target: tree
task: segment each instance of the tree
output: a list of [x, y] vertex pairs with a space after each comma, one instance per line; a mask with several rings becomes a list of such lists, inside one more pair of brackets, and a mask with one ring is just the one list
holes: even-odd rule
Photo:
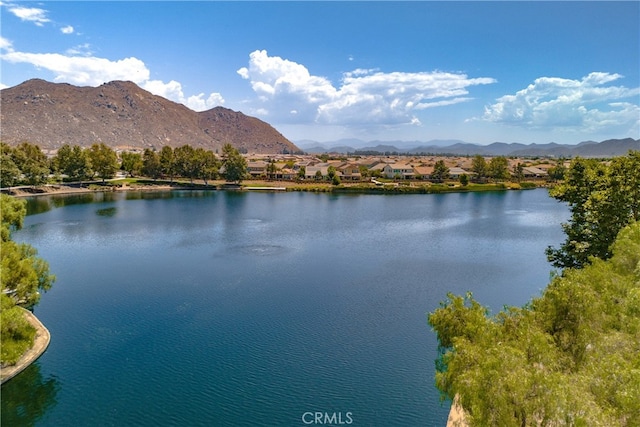
[[23, 142], [16, 147], [13, 151], [13, 162], [24, 176], [25, 180], [28, 185], [36, 186], [46, 182], [50, 171], [48, 160], [46, 156], [41, 150], [39, 146], [31, 144], [27, 142]]
[[5, 143], [0, 143], [0, 187], [5, 187], [9, 188], [15, 185], [19, 182], [21, 174], [20, 170], [13, 160], [13, 149]]
[[198, 156], [201, 152], [197, 152], [189, 145], [185, 145], [174, 149], [174, 160], [176, 173], [181, 176], [188, 178], [193, 185], [193, 180], [200, 174], [200, 170], [202, 166], [202, 158]]
[[91, 163], [87, 151], [77, 145], [71, 146], [65, 143], [58, 151], [55, 158], [59, 172], [65, 174], [72, 181], [81, 181], [88, 178], [92, 174], [91, 167]]
[[524, 178], [524, 167], [522, 163], [518, 162], [517, 165], [514, 165], [513, 170], [513, 174], [516, 182], [521, 182]]
[[487, 165], [486, 161], [483, 157], [479, 155], [475, 155], [472, 161], [472, 170], [475, 174], [476, 180], [479, 182], [483, 182], [487, 175]]
[[530, 426], [579, 425], [640, 425], [640, 342], [637, 335], [640, 330], [640, 294], [637, 282], [637, 267], [640, 263], [640, 223], [636, 222], [621, 230], [613, 247], [613, 256], [608, 260], [594, 259], [592, 264], [582, 269], [570, 269], [562, 276], [556, 276], [541, 296], [522, 308], [507, 307], [495, 316], [488, 316], [488, 310], [467, 294], [466, 298], [448, 294], [448, 300], [429, 315], [429, 322], [438, 335], [440, 355], [436, 363], [436, 384], [443, 398], [451, 399], [458, 394], [470, 425]]
[[142, 155], [139, 153], [126, 152], [122, 152], [121, 157], [122, 169], [129, 174], [130, 177], [132, 177], [139, 173], [143, 169], [143, 164]]
[[40, 290], [45, 291], [49, 289], [56, 277], [49, 273], [49, 267], [47, 263], [37, 256], [37, 251], [32, 246], [22, 243], [16, 243], [10, 239], [12, 230], [21, 228], [26, 210], [24, 201], [14, 199], [9, 196], [2, 194], [0, 198], [2, 205], [2, 217], [1, 221], [2, 235], [0, 255], [0, 281], [3, 293], [11, 297], [14, 302], [21, 305], [30, 306], [37, 304], [40, 297]]
[[15, 364], [25, 351], [32, 346], [35, 335], [35, 330], [24, 318], [23, 312], [17, 305], [31, 307], [39, 301], [40, 291], [49, 290], [56, 277], [49, 273], [49, 266], [45, 261], [37, 257], [37, 251], [29, 245], [16, 243], [11, 240], [11, 231], [21, 228], [26, 211], [26, 202], [1, 194], [0, 199], [1, 209], [0, 234], [0, 282], [2, 289], [0, 296], [1, 303], [0, 318], [0, 337], [2, 344], [0, 351], [0, 361], [3, 365], [8, 364]]
[[547, 172], [550, 180], [556, 182], [564, 179], [566, 171], [566, 168], [560, 160], [556, 165], [556, 166], [549, 168]]
[[247, 173], [247, 163], [245, 158], [240, 154], [238, 150], [228, 143], [223, 146], [223, 163], [225, 178], [228, 182], [234, 182], [239, 184], [245, 177]]
[[509, 178], [508, 163], [506, 157], [502, 156], [492, 157], [487, 167], [487, 175], [495, 181], [500, 181], [505, 180]]
[[98, 176], [104, 183], [106, 179], [109, 179], [114, 177], [118, 169], [118, 159], [115, 151], [103, 143], [96, 143], [91, 146], [88, 151], [88, 155], [92, 168]]
[[275, 163], [275, 161], [271, 160], [270, 160], [267, 165], [266, 169], [267, 175], [269, 179], [274, 179], [278, 169]]
[[467, 186], [469, 183], [469, 179], [467, 174], [463, 174], [459, 176], [459, 181], [462, 186]]
[[175, 166], [174, 153], [173, 149], [169, 146], [163, 146], [160, 152], [159, 159], [161, 167], [162, 174], [166, 177], [170, 177], [170, 181], [172, 184], [175, 172]]
[[551, 189], [550, 194], [556, 199], [568, 203], [571, 214], [569, 222], [562, 225], [567, 238], [558, 249], [549, 247], [546, 252], [548, 259], [557, 268], [582, 267], [590, 262], [591, 257], [606, 259], [611, 256], [611, 246], [618, 232], [631, 221], [638, 221], [640, 217], [640, 152], [631, 152], [626, 156], [614, 158], [609, 166], [594, 159], [575, 158], [566, 173], [565, 182]]
[[155, 180], [161, 175], [162, 171], [159, 155], [154, 151], [150, 149], [145, 149], [143, 153], [142, 160], [142, 173], [147, 176]]
[[304, 179], [306, 175], [306, 168], [305, 166], [301, 166], [298, 171], [297, 177], [299, 178], [297, 179]]
[[431, 175], [431, 179], [436, 182], [442, 182], [449, 178], [449, 168], [445, 164], [443, 160], [437, 160], [434, 166], [434, 169]]
[[[205, 185], [208, 185], [208, 181], [217, 178], [219, 173], [220, 167], [220, 163], [214, 152], [200, 148], [196, 149], [198, 156], [202, 158], [202, 166], [200, 170], [200, 174], [199, 178], [203, 179]], [[199, 151], [202, 150], [202, 153]]]

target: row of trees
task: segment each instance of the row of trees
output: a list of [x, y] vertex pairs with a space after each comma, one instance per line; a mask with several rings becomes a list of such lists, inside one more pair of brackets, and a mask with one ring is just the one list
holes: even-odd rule
[[429, 315], [429, 322], [438, 335], [440, 355], [436, 363], [436, 384], [444, 398], [452, 399], [458, 395], [471, 425], [529, 426], [582, 425], [640, 426], [640, 269], [640, 152], [632, 152], [607, 164], [595, 160], [575, 159], [567, 170], [565, 182], [551, 190], [552, 196], [569, 204], [572, 216], [564, 228], [567, 238], [560, 248], [547, 250], [547, 255], [554, 266], [563, 268], [562, 274], [556, 275], [540, 297], [533, 300], [523, 308], [508, 307], [494, 316], [469, 294], [465, 296], [448, 295], [448, 299]]
[[32, 346], [35, 335], [35, 330], [24, 318], [21, 306], [30, 307], [38, 303], [41, 291], [49, 290], [56, 277], [49, 273], [48, 263], [38, 257], [36, 249], [27, 244], [14, 242], [11, 238], [11, 231], [22, 227], [23, 219], [26, 214], [26, 204], [24, 200], [19, 200], [3, 194], [0, 197], [1, 208], [0, 235], [0, 282], [2, 286], [0, 320], [0, 337], [2, 344], [0, 351], [1, 364], [14, 364], [25, 351]]
[[102, 143], [93, 144], [89, 149], [78, 146], [63, 145], [50, 160], [38, 146], [24, 142], [15, 147], [0, 142], [0, 151], [2, 166], [0, 170], [0, 182], [3, 187], [10, 187], [21, 184], [32, 185], [40, 185], [46, 183], [51, 175], [64, 175], [68, 181], [80, 182], [98, 178], [104, 180], [113, 178], [118, 170], [124, 170], [131, 176], [142, 174], [154, 179], [163, 178], [172, 180], [177, 177], [188, 178], [192, 182], [197, 178], [205, 182], [222, 177], [231, 182], [238, 182], [245, 178], [247, 167], [246, 159], [232, 145], [226, 144], [222, 150], [222, 159], [211, 151], [186, 145], [176, 148], [165, 146], [159, 152], [145, 148], [143, 153], [122, 152], [119, 158], [114, 150]]

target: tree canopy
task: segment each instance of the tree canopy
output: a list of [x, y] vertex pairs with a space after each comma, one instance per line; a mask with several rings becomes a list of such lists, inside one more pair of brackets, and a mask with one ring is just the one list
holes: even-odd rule
[[550, 192], [553, 197], [568, 204], [571, 212], [569, 223], [563, 224], [566, 240], [559, 248], [548, 248], [546, 252], [549, 260], [555, 267], [563, 268], [582, 267], [590, 262], [591, 257], [606, 259], [611, 256], [610, 248], [619, 231], [631, 221], [640, 221], [640, 152], [631, 152], [626, 156], [616, 157], [608, 165], [595, 159], [575, 158], [566, 172], [564, 182], [554, 187]]
[[457, 393], [472, 425], [529, 426], [584, 425], [608, 425], [631, 426], [640, 425], [640, 278], [640, 223], [634, 223], [622, 230], [612, 249], [613, 255], [609, 260], [594, 259], [592, 264], [582, 269], [572, 269], [554, 278], [542, 295], [523, 308], [507, 307], [494, 317], [469, 294], [464, 297], [449, 294], [447, 301], [429, 315], [429, 322], [437, 333], [442, 353], [437, 363], [436, 384], [444, 398], [452, 399]]
[[0, 337], [2, 341], [0, 352], [1, 362], [11, 364], [16, 362], [26, 349], [31, 348], [35, 334], [35, 330], [24, 318], [18, 305], [29, 307], [38, 303], [41, 291], [49, 290], [56, 277], [49, 273], [49, 266], [45, 261], [38, 257], [36, 249], [27, 244], [14, 242], [11, 238], [11, 231], [21, 228], [26, 211], [25, 202], [3, 194], [0, 197], [1, 211], [0, 270], [0, 281], [2, 289], [0, 319]]
[[240, 183], [245, 177], [247, 173], [247, 160], [241, 155], [239, 151], [230, 144], [225, 144], [223, 147], [223, 159], [222, 163], [224, 168], [224, 173], [225, 179], [229, 182], [233, 182]]

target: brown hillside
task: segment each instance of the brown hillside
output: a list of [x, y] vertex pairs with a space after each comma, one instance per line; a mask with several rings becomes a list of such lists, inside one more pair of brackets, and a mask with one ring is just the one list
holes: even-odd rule
[[78, 87], [67, 84], [57, 84], [38, 79], [33, 79], [11, 88], [0, 90], [0, 140], [12, 145], [26, 140], [47, 150], [54, 150], [65, 144], [88, 146], [97, 142], [102, 142], [114, 148], [160, 148], [165, 145], [176, 147], [187, 144], [217, 151], [226, 143], [230, 143], [245, 152], [269, 153], [296, 152], [300, 150], [270, 125], [258, 119], [221, 107], [198, 113], [183, 105], [152, 94], [131, 82], [115, 81], [96, 87]]

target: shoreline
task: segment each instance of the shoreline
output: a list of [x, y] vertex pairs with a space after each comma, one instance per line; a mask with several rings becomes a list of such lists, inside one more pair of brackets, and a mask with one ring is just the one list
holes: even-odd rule
[[238, 185], [217, 182], [206, 185], [197, 183], [173, 182], [145, 183], [140, 184], [122, 183], [112, 181], [112, 184], [96, 185], [78, 187], [62, 184], [51, 184], [33, 187], [26, 186], [1, 189], [2, 193], [18, 198], [57, 195], [66, 195], [102, 192], [120, 192], [137, 191], [144, 192], [186, 190], [231, 191], [243, 191], [306, 192], [344, 194], [436, 194], [482, 192], [523, 190], [548, 187], [538, 183], [528, 182], [523, 185], [512, 183], [484, 184], [478, 184], [466, 186], [441, 184], [429, 185], [400, 185], [396, 183], [382, 186], [357, 184], [335, 186], [319, 183], [294, 183], [279, 181], [248, 181], [243, 185]]
[[0, 368], [0, 384], [3, 384], [16, 376], [38, 359], [46, 350], [50, 343], [51, 337], [48, 330], [33, 313], [23, 308], [21, 308], [24, 312], [24, 316], [30, 324], [36, 328], [36, 334], [33, 346], [26, 351], [20, 358], [15, 365], [12, 365]]

